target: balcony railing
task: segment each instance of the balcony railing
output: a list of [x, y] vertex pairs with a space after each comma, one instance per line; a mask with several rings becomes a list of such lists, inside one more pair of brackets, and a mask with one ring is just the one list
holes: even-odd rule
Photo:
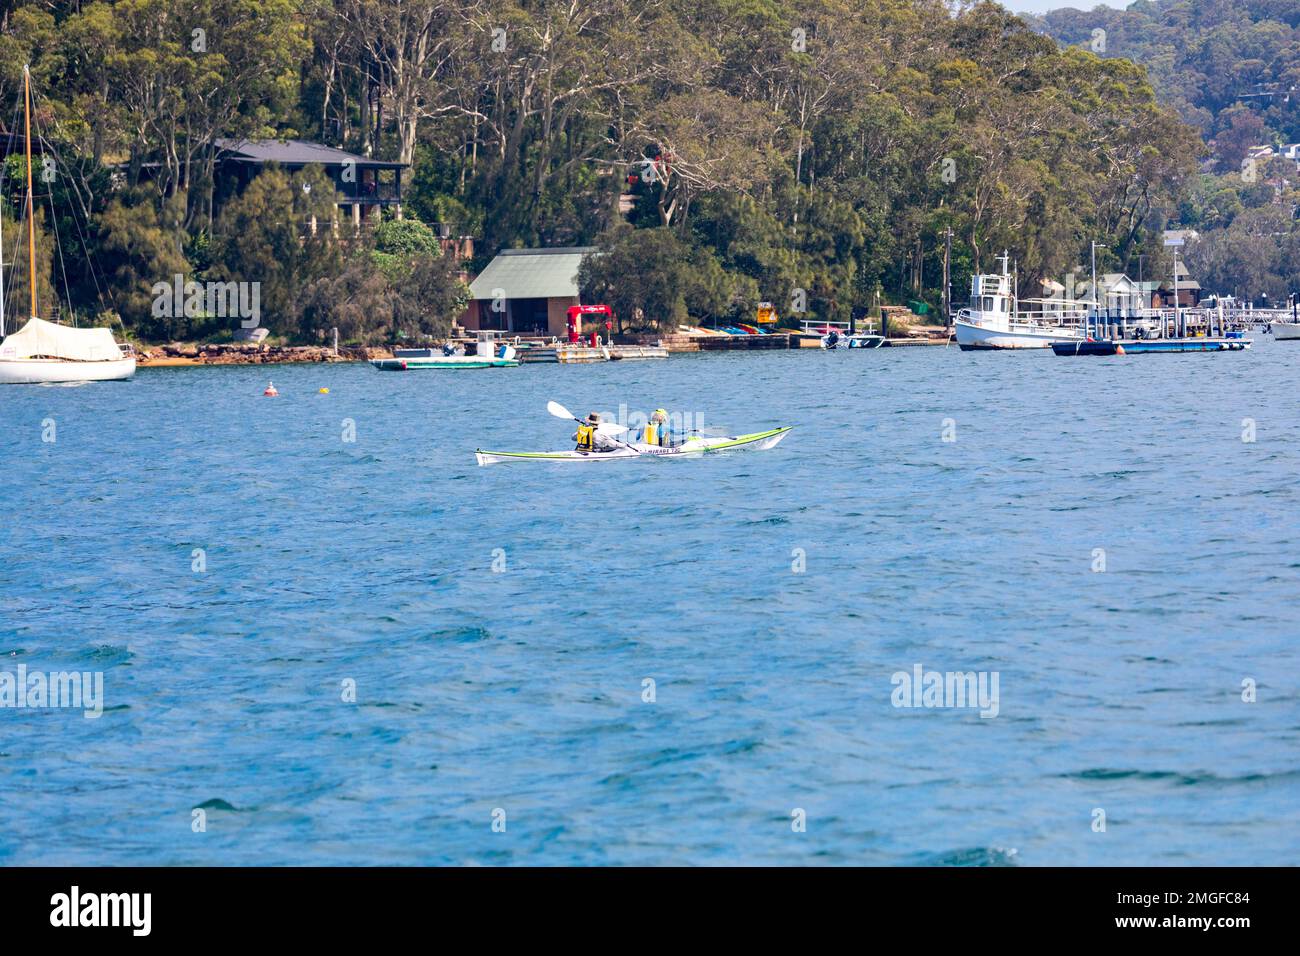
[[341, 202], [358, 202], [365, 203], [397, 201], [401, 199], [397, 182], [361, 182], [359, 183], [339, 183], [337, 186]]

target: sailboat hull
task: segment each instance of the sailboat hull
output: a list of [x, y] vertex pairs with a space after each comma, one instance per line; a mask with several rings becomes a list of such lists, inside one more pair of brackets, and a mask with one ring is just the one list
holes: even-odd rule
[[124, 380], [132, 377], [136, 368], [136, 359], [132, 356], [122, 359], [99, 361], [70, 361], [58, 359], [27, 358], [21, 359], [0, 359], [0, 384], [34, 384]]

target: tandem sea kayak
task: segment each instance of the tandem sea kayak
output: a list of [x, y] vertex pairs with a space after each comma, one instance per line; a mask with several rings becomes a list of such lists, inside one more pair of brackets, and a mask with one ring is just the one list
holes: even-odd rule
[[776, 446], [790, 430], [788, 426], [751, 434], [726, 437], [693, 436], [682, 444], [669, 447], [644, 444], [621, 445], [609, 451], [594, 452], [562, 451], [536, 452], [504, 452], [476, 450], [476, 459], [480, 466], [511, 461], [600, 462], [647, 458], [672, 458], [694, 456], [750, 445], [763, 451]]

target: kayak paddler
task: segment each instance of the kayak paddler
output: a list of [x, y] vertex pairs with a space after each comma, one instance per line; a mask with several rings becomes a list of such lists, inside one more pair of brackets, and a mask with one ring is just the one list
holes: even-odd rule
[[588, 453], [608, 450], [613, 444], [599, 433], [600, 418], [599, 413], [594, 411], [589, 414], [584, 422], [580, 424], [573, 437], [576, 443], [575, 451]]
[[644, 442], [650, 445], [667, 446], [671, 445], [671, 436], [668, 415], [665, 409], [659, 408], [651, 415], [644, 432]]

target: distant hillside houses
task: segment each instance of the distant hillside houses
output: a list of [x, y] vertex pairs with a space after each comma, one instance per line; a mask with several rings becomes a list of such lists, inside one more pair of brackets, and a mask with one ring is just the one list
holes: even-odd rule
[[1271, 145], [1258, 145], [1250, 147], [1246, 154], [1246, 161], [1261, 162], [1275, 156], [1291, 160], [1296, 163], [1297, 171], [1300, 171], [1300, 143], [1291, 143], [1276, 148]]
[[[1272, 158], [1288, 159], [1295, 163], [1296, 171], [1300, 174], [1300, 143], [1291, 143], [1275, 149], [1272, 145], [1259, 145], [1248, 148], [1243, 164], [1243, 176], [1250, 170], [1261, 168]], [[1272, 186], [1274, 191], [1273, 204], [1283, 204], [1285, 192], [1292, 186], [1291, 180], [1283, 176], [1275, 174], [1269, 178], [1264, 178], [1262, 182]]]

